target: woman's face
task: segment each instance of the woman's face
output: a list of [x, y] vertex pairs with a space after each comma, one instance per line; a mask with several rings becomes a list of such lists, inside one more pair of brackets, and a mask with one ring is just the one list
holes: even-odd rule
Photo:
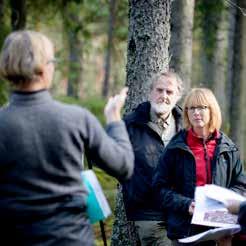
[[199, 105], [195, 106], [192, 106], [187, 109], [188, 111], [188, 117], [191, 124], [193, 128], [199, 130], [203, 128], [205, 129], [209, 128], [210, 116], [210, 108], [206, 105]]

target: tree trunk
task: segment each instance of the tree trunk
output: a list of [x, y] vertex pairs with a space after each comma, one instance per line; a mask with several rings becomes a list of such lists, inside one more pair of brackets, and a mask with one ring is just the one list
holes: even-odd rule
[[26, 0], [10, 0], [11, 12], [11, 20], [12, 30], [20, 30], [25, 28], [26, 24]]
[[231, 50], [227, 47], [232, 44], [230, 39], [231, 31], [231, 22], [233, 19], [233, 9], [236, 8], [227, 7], [226, 3], [221, 0], [216, 1], [212, 1], [206, 0], [202, 1], [200, 0], [199, 2], [201, 9], [203, 33], [202, 37], [203, 57], [203, 79], [205, 86], [209, 87], [213, 90], [221, 108], [222, 115], [223, 121], [223, 130], [228, 131], [229, 127], [228, 121], [229, 115], [228, 87], [228, 76], [230, 71], [228, 68], [230, 65]]
[[202, 83], [205, 86], [211, 88], [213, 87], [214, 80], [213, 73], [212, 74], [214, 64], [213, 63], [214, 55], [216, 48], [217, 37], [218, 29], [219, 28], [218, 23], [220, 23], [221, 17], [225, 7], [225, 2], [222, 0], [213, 1], [209, 0], [196, 0], [196, 9], [197, 13], [200, 18], [199, 20], [201, 23], [201, 37], [202, 43], [201, 62], [203, 67]]
[[183, 0], [181, 1], [177, 0], [172, 1], [171, 16], [171, 31], [170, 50], [170, 54], [171, 58], [170, 67], [174, 69], [181, 77], [184, 81], [188, 91], [191, 86], [191, 80], [192, 58], [192, 35], [193, 27], [194, 5], [194, 0]]
[[68, 61], [69, 60], [68, 76], [67, 95], [73, 97], [77, 98], [83, 96], [82, 80], [83, 70], [83, 44], [80, 38], [80, 35], [82, 31], [82, 25], [81, 21], [79, 17], [79, 11], [80, 5], [72, 1], [65, 1], [63, 12], [64, 27], [67, 38], [69, 49]]
[[4, 10], [4, 0], [0, 0], [0, 24], [2, 25], [3, 24]]
[[228, 48], [229, 42], [229, 30], [230, 32], [229, 24], [230, 10], [223, 7], [220, 14], [220, 18], [218, 18], [217, 30], [215, 40], [215, 45], [214, 52], [212, 60], [212, 65], [210, 73], [211, 73], [211, 87], [214, 92], [217, 99], [221, 108], [223, 121], [223, 128], [228, 130], [228, 126], [226, 126], [226, 122], [228, 122], [229, 103], [226, 95], [227, 89], [228, 63], [228, 58], [230, 52]]
[[[126, 84], [129, 88], [129, 90], [125, 108], [126, 112], [130, 111], [140, 103], [147, 100], [150, 90], [151, 81], [156, 74], [157, 73], [168, 68], [169, 56], [168, 51], [170, 36], [170, 10], [171, 0], [129, 0], [129, 26], [128, 39], [127, 62], [127, 79]], [[131, 222], [127, 221], [125, 213], [122, 195], [120, 190], [116, 198], [115, 217], [111, 242], [111, 246], [136, 246], [140, 245], [135, 229]], [[168, 241], [166, 245], [169, 245]]]
[[[232, 84], [233, 76], [234, 48], [235, 35], [236, 21], [236, 13], [237, 11], [235, 7], [234, 6], [230, 6], [229, 9], [229, 15], [228, 20], [229, 24], [228, 43], [228, 53], [227, 72], [227, 78], [226, 85], [227, 83], [226, 89], [227, 87], [226, 96], [228, 99], [229, 97], [228, 108], [228, 119], [226, 124], [224, 120], [224, 126], [226, 125], [227, 132], [228, 134], [230, 127], [230, 122], [229, 120], [230, 114], [231, 100], [230, 100], [232, 97]], [[232, 2], [236, 3], [237, 0], [232, 0]]]
[[83, 65], [82, 52], [83, 48], [82, 43], [78, 36], [78, 33], [74, 30], [67, 31], [69, 46], [69, 67], [68, 78], [67, 95], [76, 98], [83, 97], [82, 80], [83, 67], [81, 66]]
[[115, 14], [116, 4], [117, 0], [110, 0], [109, 13], [108, 35], [108, 41], [106, 53], [105, 64], [105, 75], [103, 83], [103, 88], [102, 95], [105, 97], [107, 97], [109, 93], [109, 86], [111, 62], [111, 56], [113, 44], [113, 31], [115, 23]]
[[[244, 145], [245, 139], [244, 135], [245, 129], [245, 117], [246, 93], [245, 95], [246, 90], [246, 86], [244, 82], [246, 75], [246, 59], [245, 55], [246, 49], [246, 20], [241, 11], [242, 10], [237, 9], [236, 18], [235, 36], [234, 43], [233, 71], [232, 82], [232, 92], [230, 114], [231, 112], [230, 123], [230, 135], [234, 142], [239, 145], [242, 155], [244, 160], [245, 159], [243, 151], [244, 151]], [[246, 9], [246, 4], [245, 0], [238, 0], [236, 4], [242, 8]]]
[[170, 36], [170, 8], [171, 0], [151, 0], [147, 1], [143, 0], [129, 0], [129, 30], [128, 39], [127, 62], [127, 79], [126, 84], [129, 88], [128, 96], [126, 104], [126, 113], [134, 108], [141, 102], [145, 101], [148, 97], [151, 80], [156, 73], [168, 68], [169, 56], [168, 51]]

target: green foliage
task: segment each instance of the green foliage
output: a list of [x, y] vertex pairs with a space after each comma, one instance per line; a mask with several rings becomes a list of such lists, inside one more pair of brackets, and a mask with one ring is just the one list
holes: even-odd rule
[[[0, 24], [1, 28], [0, 37], [0, 46], [1, 48], [6, 37], [10, 32], [11, 31], [10, 20], [10, 10], [8, 5], [7, 5], [5, 1], [2, 6], [1, 4], [2, 9], [0, 9]], [[0, 79], [0, 106], [1, 106], [7, 102], [8, 98], [8, 85], [6, 81], [2, 79]]]
[[64, 103], [73, 104], [79, 105], [86, 108], [92, 112], [99, 120], [102, 124], [105, 124], [105, 121], [103, 113], [104, 107], [106, 103], [106, 100], [102, 98], [94, 97], [89, 98], [84, 100], [77, 99], [72, 97], [63, 96], [59, 96], [58, 98], [57, 96], [57, 100], [64, 102]]
[[116, 22], [114, 35], [115, 40], [117, 40], [117, 42], [122, 41], [126, 42], [128, 33], [128, 0], [120, 0], [122, 1], [118, 1], [116, 7], [117, 7], [116, 12]]
[[1, 106], [7, 103], [8, 99], [8, 93], [9, 95], [8, 90], [9, 92], [8, 86], [6, 82], [6, 81], [0, 79], [0, 106]]

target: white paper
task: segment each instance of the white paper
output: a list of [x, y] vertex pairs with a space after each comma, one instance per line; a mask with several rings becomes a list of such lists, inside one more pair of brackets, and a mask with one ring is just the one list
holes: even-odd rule
[[[195, 207], [191, 223], [201, 225], [215, 227], [227, 227], [231, 225], [235, 225], [237, 222], [237, 215], [230, 214], [223, 203], [220, 201], [224, 200], [223, 192], [216, 190], [215, 195], [213, 190], [214, 186], [210, 185], [205, 185], [207, 186], [201, 186], [196, 188], [195, 197]], [[219, 197], [218, 202], [214, 199], [209, 198], [207, 195], [211, 195], [212, 193], [213, 198]], [[227, 199], [227, 195], [225, 195], [226, 200]], [[227, 194], [226, 191], [225, 194]]]
[[[112, 213], [110, 207], [106, 198], [104, 194], [100, 184], [93, 170], [86, 170], [82, 172], [82, 177], [83, 177], [88, 180], [93, 190], [93, 192], [96, 198], [96, 201], [99, 205], [100, 209], [106, 219], [111, 213]], [[96, 211], [95, 212], [96, 214]]]
[[177, 240], [181, 243], [189, 243], [206, 241], [211, 240], [217, 240], [234, 234], [240, 231], [241, 230], [240, 225], [233, 225], [231, 226], [220, 228], [211, 229], [201, 233], [197, 234], [193, 236]]
[[205, 185], [205, 192], [206, 196], [210, 198], [221, 202], [226, 205], [228, 199], [229, 200], [234, 200], [242, 202], [246, 200], [246, 198], [235, 192], [231, 190], [215, 185]]

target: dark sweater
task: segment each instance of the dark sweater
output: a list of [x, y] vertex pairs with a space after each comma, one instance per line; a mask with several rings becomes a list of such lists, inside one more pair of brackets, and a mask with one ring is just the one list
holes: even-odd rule
[[0, 218], [8, 212], [21, 215], [23, 211], [28, 212], [42, 212], [51, 210], [56, 207], [60, 198], [77, 196], [81, 197], [81, 206], [83, 206], [83, 197], [86, 192], [81, 180], [81, 172], [83, 168], [82, 161], [82, 157], [86, 150], [93, 162], [108, 173], [121, 180], [129, 178], [132, 174], [134, 157], [125, 126], [123, 122], [112, 123], [107, 126], [107, 134], [103, 129], [96, 118], [89, 112], [85, 109], [77, 106], [67, 105], [53, 100], [48, 91], [44, 90], [34, 93], [12, 93], [9, 105], [0, 110], [0, 185]]

